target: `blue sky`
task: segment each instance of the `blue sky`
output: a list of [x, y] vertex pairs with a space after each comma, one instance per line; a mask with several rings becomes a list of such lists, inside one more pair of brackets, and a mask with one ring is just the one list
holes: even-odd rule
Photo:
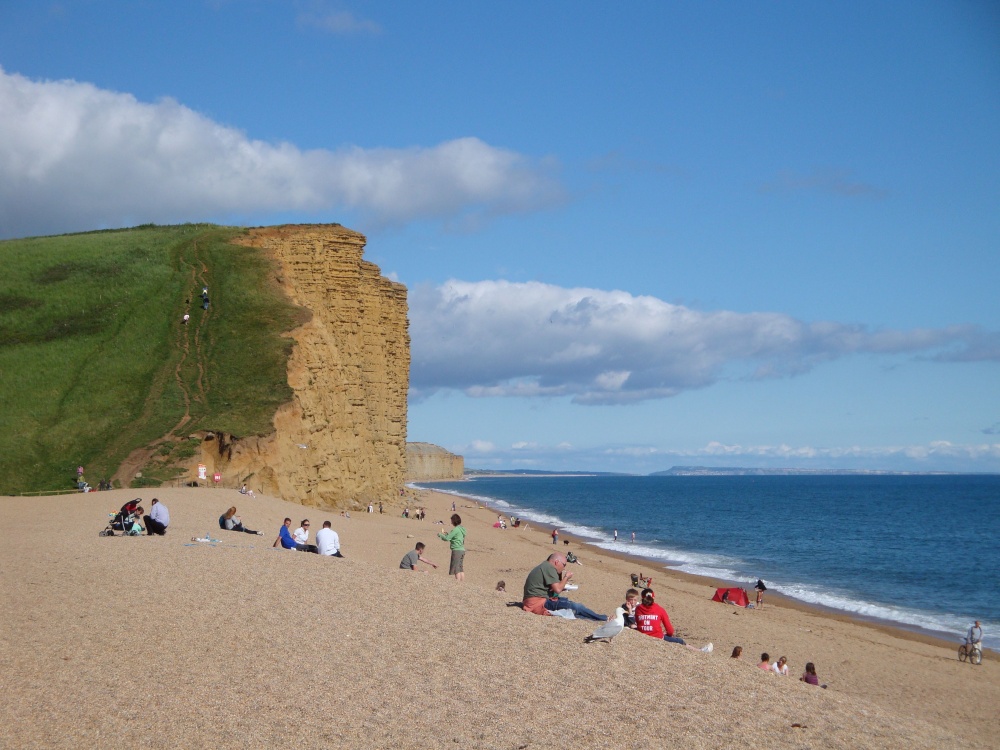
[[0, 2], [0, 239], [134, 224], [203, 221], [250, 225], [316, 221], [341, 223], [368, 235], [367, 257], [410, 289], [412, 356], [409, 437], [463, 453], [467, 466], [651, 472], [679, 464], [1000, 472], [1000, 6], [992, 2], [738, 3], [413, 3], [238, 0], [155, 1]]

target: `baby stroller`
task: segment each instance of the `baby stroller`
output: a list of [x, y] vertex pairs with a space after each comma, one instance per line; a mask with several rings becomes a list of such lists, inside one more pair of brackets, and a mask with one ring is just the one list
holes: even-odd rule
[[116, 531], [121, 531], [123, 535], [141, 535], [142, 528], [139, 524], [140, 519], [137, 514], [137, 510], [141, 502], [141, 498], [136, 498], [125, 503], [117, 513], [109, 514], [110, 520], [107, 526], [100, 534], [104, 536], [114, 536]]

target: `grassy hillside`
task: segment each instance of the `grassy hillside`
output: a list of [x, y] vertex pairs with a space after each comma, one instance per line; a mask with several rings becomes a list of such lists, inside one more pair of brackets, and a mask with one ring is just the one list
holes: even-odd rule
[[[174, 431], [177, 437], [157, 446], [161, 458], [192, 453], [195, 446], [184, 438], [196, 429], [216, 429], [240, 435], [269, 433], [274, 410], [290, 398], [285, 369], [291, 342], [280, 335], [300, 323], [302, 311], [292, 306], [276, 287], [273, 264], [258, 250], [227, 243], [243, 230], [206, 225], [147, 226], [131, 229], [0, 242], [0, 480], [0, 494], [72, 488], [77, 466], [83, 464], [90, 484], [111, 476], [127, 454]], [[208, 286], [210, 305], [202, 309], [201, 289]], [[192, 317], [186, 325], [181, 322], [185, 311]]]

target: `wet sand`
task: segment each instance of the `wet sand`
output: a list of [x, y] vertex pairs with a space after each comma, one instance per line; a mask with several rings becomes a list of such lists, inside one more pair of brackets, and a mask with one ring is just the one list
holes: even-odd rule
[[[508, 604], [519, 600], [526, 572], [553, 551], [546, 529], [492, 529], [497, 513], [444, 495], [422, 491], [405, 499], [411, 507], [427, 506], [428, 520], [402, 519], [402, 504], [381, 515], [352, 510], [350, 518], [265, 497], [250, 498], [223, 489], [122, 490], [47, 498], [0, 498], [0, 609], [0, 747], [261, 747], [303, 742], [324, 747], [476, 747], [489, 748], [619, 747], [646, 742], [667, 748], [766, 747], [894, 748], [997, 747], [1000, 674], [996, 658], [976, 668], [955, 659], [955, 646], [768, 598], [761, 612], [710, 602], [715, 582], [656, 571], [653, 586], [681, 636], [697, 647], [712, 640], [713, 654], [695, 652], [628, 631], [608, 643], [584, 644], [595, 623], [529, 615]], [[650, 567], [570, 540], [583, 566], [569, 566], [580, 588], [570, 596], [600, 612], [611, 612], [623, 600], [630, 574]], [[135, 496], [162, 498], [172, 514], [166, 537], [99, 538], [108, 513]], [[311, 519], [314, 533], [327, 518], [341, 537], [345, 560], [273, 549], [272, 545], [284, 516]], [[436, 538], [455, 499], [468, 531], [465, 583], [447, 577], [448, 545]], [[425, 575], [398, 570], [399, 559], [419, 540], [427, 544], [425, 555], [441, 566]], [[220, 531], [217, 518], [230, 504], [262, 537]], [[782, 678], [755, 668], [761, 650], [790, 659], [791, 677]], [[797, 681], [806, 661], [814, 661], [826, 691]], [[745, 648], [742, 662], [728, 658], [734, 644]], [[190, 542], [209, 531], [219, 544]], [[501, 578], [508, 592], [494, 591]]]

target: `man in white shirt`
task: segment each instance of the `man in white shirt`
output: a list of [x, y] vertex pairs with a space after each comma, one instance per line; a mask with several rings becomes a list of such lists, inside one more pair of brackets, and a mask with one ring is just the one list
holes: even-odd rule
[[976, 648], [981, 650], [982, 646], [982, 629], [980, 621], [977, 619], [969, 629], [966, 636], [966, 644], [971, 648]]
[[340, 549], [339, 535], [331, 527], [331, 522], [327, 520], [323, 524], [323, 528], [316, 534], [316, 543], [320, 554], [330, 556], [339, 557], [343, 558]]

